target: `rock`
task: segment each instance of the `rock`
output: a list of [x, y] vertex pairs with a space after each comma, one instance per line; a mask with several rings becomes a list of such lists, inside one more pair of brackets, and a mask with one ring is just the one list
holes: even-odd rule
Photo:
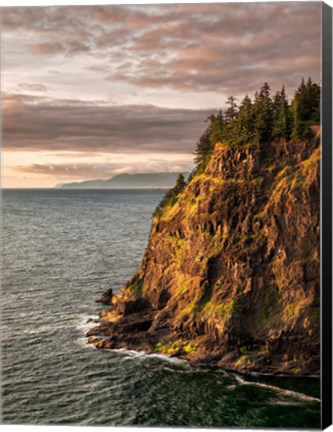
[[134, 300], [130, 300], [118, 304], [117, 311], [126, 316], [135, 313], [142, 311], [146, 311], [144, 310], [149, 307], [149, 304], [145, 299], [139, 298]]
[[87, 343], [90, 344], [97, 345], [95, 344], [100, 342], [100, 339], [96, 337], [90, 337], [87, 339]]
[[86, 322], [87, 323], [99, 323], [100, 321], [99, 319], [95, 318], [88, 318]]
[[178, 198], [177, 203], [164, 209], [163, 215], [154, 216], [147, 247], [140, 267], [133, 277], [118, 294], [102, 297], [109, 305], [112, 299], [112, 310], [101, 313], [100, 330], [95, 330], [89, 335], [106, 335], [112, 348], [123, 347], [180, 356], [199, 364], [204, 362], [239, 371], [312, 375], [319, 373], [320, 312], [319, 307], [319, 231], [320, 221], [319, 164], [320, 156], [319, 141], [315, 139], [302, 142], [274, 143], [262, 147], [254, 146], [226, 148], [218, 144], [203, 175], [194, 177]]
[[107, 304], [111, 304], [111, 303], [113, 296], [113, 290], [114, 289], [110, 288], [97, 299], [96, 302], [101, 303]]

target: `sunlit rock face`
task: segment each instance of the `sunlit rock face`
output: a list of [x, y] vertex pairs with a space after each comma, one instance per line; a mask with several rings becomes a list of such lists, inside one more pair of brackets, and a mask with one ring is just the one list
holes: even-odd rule
[[320, 150], [318, 137], [310, 140], [274, 143], [259, 147], [254, 145], [235, 148], [229, 148], [222, 143], [217, 144], [211, 160], [203, 173], [194, 177], [184, 190], [174, 205], [166, 207], [162, 214], [154, 217], [148, 242], [142, 263], [136, 274], [117, 295], [113, 296], [111, 310], [101, 312], [101, 325], [90, 332], [91, 341], [101, 348], [130, 348], [179, 356], [200, 364], [208, 363], [235, 370], [308, 375], [319, 374], [320, 314], [319, 310], [320, 288], [319, 244], [320, 211], [319, 172]]

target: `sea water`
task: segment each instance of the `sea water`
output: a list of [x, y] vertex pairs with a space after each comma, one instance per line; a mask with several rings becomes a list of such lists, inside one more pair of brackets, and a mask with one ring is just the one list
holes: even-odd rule
[[117, 291], [131, 277], [139, 265], [147, 242], [153, 211], [165, 191], [133, 191], [44, 189], [40, 190], [4, 190], [2, 200], [2, 235], [3, 245], [2, 266], [1, 357], [2, 422], [10, 424], [143, 425], [166, 426], [218, 426], [320, 428], [320, 379], [246, 376], [214, 369], [195, 367], [184, 361], [157, 355], [147, 355], [130, 351], [104, 351], [93, 348], [87, 344], [84, 335], [88, 328], [87, 319], [97, 315], [102, 306], [95, 303], [95, 299], [110, 287]]

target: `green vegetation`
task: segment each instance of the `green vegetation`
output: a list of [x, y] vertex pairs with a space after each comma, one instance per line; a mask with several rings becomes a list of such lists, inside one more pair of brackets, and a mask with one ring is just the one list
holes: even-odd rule
[[167, 192], [158, 205], [155, 211], [154, 215], [161, 215], [163, 211], [163, 210], [167, 205], [171, 206], [175, 204], [177, 201], [178, 197], [185, 187], [186, 186], [186, 182], [183, 174], [179, 174], [178, 179], [177, 177], [176, 185]]
[[265, 345], [259, 345], [255, 344], [253, 345], [249, 345], [241, 346], [239, 349], [239, 350], [242, 355], [249, 354], [264, 352], [265, 350]]
[[160, 342], [155, 345], [155, 352], [157, 352], [169, 355], [175, 355], [180, 352], [185, 355], [192, 354], [190, 353], [196, 352], [195, 351], [197, 347], [197, 343], [194, 341], [190, 341], [190, 342], [180, 339], [177, 340], [173, 342], [169, 342], [164, 344]]
[[196, 168], [193, 173], [193, 176], [200, 174], [202, 174], [206, 167], [214, 150], [215, 144], [219, 142], [223, 141], [224, 135], [223, 133], [225, 129], [225, 121], [221, 109], [217, 115], [212, 114], [206, 121], [209, 125], [198, 141], [195, 152], [195, 157], [194, 161], [196, 165]]
[[142, 281], [138, 281], [136, 277], [135, 279], [131, 281], [133, 282], [126, 288], [130, 291], [134, 293], [140, 294], [142, 291], [143, 287], [143, 283]]
[[236, 298], [226, 303], [222, 303], [215, 306], [214, 311], [217, 315], [224, 319], [230, 319], [230, 318], [235, 311], [237, 306]]
[[141, 290], [139, 286], [134, 284], [131, 284], [128, 286], [128, 290], [135, 292], [138, 292], [138, 294]]
[[304, 78], [296, 92], [294, 99], [291, 104], [291, 109], [293, 116], [292, 139], [298, 139], [311, 137], [313, 134], [309, 126], [320, 123], [320, 98], [321, 92], [320, 85], [313, 82], [310, 77], [305, 84]]
[[292, 117], [290, 107], [286, 95], [284, 86], [283, 85], [281, 92], [277, 92], [274, 97], [273, 102], [273, 115], [272, 132], [272, 136], [275, 140], [279, 140], [283, 139], [286, 140], [290, 139], [291, 135], [292, 127]]
[[247, 94], [238, 106], [235, 97], [230, 96], [227, 101], [228, 108], [224, 112], [220, 110], [217, 114], [211, 114], [205, 122], [209, 124], [197, 143], [195, 151], [195, 167], [188, 179], [187, 184], [182, 174], [178, 177], [175, 187], [169, 190], [159, 204], [155, 212], [155, 216], [159, 216], [163, 213], [163, 209], [176, 203], [182, 190], [198, 175], [202, 175], [209, 162], [217, 144], [227, 149], [232, 147], [254, 145], [263, 146], [276, 141], [300, 140], [312, 137], [314, 133], [310, 127], [320, 123], [320, 101], [321, 89], [319, 84], [313, 82], [310, 77], [306, 82], [303, 78], [291, 102], [288, 101], [284, 86], [272, 98], [270, 86], [266, 83], [256, 92], [253, 101]]

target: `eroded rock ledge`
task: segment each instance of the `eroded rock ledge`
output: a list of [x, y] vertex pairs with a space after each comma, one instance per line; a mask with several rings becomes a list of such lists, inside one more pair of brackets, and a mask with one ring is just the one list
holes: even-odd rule
[[277, 374], [314, 375], [320, 372], [319, 247], [319, 162], [320, 156], [319, 141], [318, 137], [308, 141], [272, 143], [264, 147], [250, 146], [239, 148], [227, 148], [222, 144], [216, 145], [214, 154], [204, 173], [194, 177], [173, 206], [165, 208], [162, 215], [154, 217], [146, 251], [140, 268], [120, 292], [110, 298], [109, 308], [100, 314], [100, 324], [87, 333], [88, 340], [98, 348], [109, 349], [127, 348], [182, 357], [198, 364], [211, 364], [235, 370]]

